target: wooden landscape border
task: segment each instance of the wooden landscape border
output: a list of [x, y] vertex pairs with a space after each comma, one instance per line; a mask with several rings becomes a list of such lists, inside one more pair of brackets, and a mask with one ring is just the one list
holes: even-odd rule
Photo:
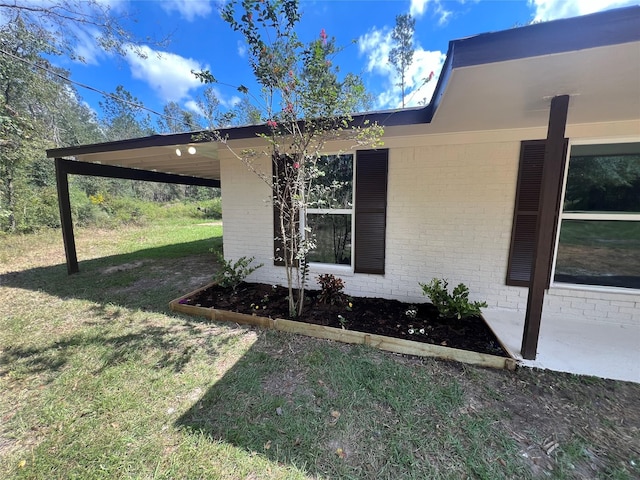
[[[363, 344], [386, 351], [403, 354], [427, 357], [433, 357], [486, 367], [513, 370], [517, 367], [517, 361], [511, 357], [504, 357], [418, 342], [362, 332], [283, 319], [273, 319], [264, 317], [184, 304], [180, 302], [197, 294], [215, 285], [211, 283], [169, 302], [169, 310], [190, 315], [203, 317], [216, 321], [234, 322], [238, 324], [258, 326], [264, 328], [353, 344]], [[510, 351], [503, 346], [503, 350], [510, 356]]]

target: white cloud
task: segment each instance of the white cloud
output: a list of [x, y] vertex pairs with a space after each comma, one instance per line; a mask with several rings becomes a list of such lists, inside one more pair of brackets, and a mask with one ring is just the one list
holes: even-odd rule
[[[360, 54], [367, 57], [366, 71], [380, 75], [386, 78], [383, 92], [378, 95], [376, 107], [380, 109], [389, 108], [398, 108], [402, 106], [402, 90], [398, 84], [400, 79], [392, 64], [388, 60], [392, 42], [391, 37], [391, 32], [387, 27], [380, 30], [373, 30], [361, 37], [358, 42]], [[415, 106], [425, 101], [429, 102], [431, 98], [446, 56], [441, 51], [428, 51], [416, 44], [413, 60], [407, 71], [405, 82], [405, 106]], [[429, 82], [424, 81], [431, 76], [431, 71], [434, 75]]]
[[[415, 49], [413, 61], [408, 70], [407, 93], [405, 101], [408, 106], [414, 106], [421, 103], [430, 102], [438, 79], [446, 58], [445, 53], [438, 51], [426, 51], [419, 47]], [[400, 95], [400, 87], [397, 87]], [[402, 104], [400, 99], [398, 105]], [[430, 81], [425, 81], [430, 77]]]
[[534, 21], [546, 21], [561, 18], [565, 18], [584, 15], [614, 8], [633, 5], [637, 4], [637, 0], [529, 0], [529, 4], [535, 9], [534, 16]]
[[192, 74], [190, 70], [200, 70], [208, 68], [195, 60], [167, 52], [156, 51], [147, 46], [137, 47], [142, 56], [136, 53], [131, 46], [125, 58], [130, 67], [133, 77], [144, 81], [165, 101], [179, 101], [188, 96], [190, 91], [201, 86], [201, 82]]
[[98, 60], [107, 54], [105, 52], [98, 44], [98, 40], [100, 33], [94, 28], [87, 28], [89, 27], [83, 29], [79, 28], [75, 31], [75, 35], [77, 38], [77, 42], [74, 48], [74, 53], [77, 59], [80, 61], [90, 65], [98, 65]]
[[241, 57], [245, 57], [245, 55], [247, 50], [246, 43], [245, 45], [244, 41], [238, 40], [237, 44], [238, 54]]
[[373, 29], [358, 39], [359, 54], [366, 54], [367, 58], [367, 71], [383, 74], [387, 74], [393, 70], [392, 66], [388, 61], [389, 54], [392, 42], [390, 29], [386, 27], [380, 30]]
[[198, 104], [195, 100], [192, 99], [185, 102], [184, 107], [188, 110], [199, 115], [203, 117], [204, 113]]
[[440, 26], [445, 25], [448, 21], [453, 12], [444, 8], [439, 0], [434, 3], [434, 12], [438, 18], [438, 23]]
[[411, 0], [410, 9], [410, 14], [415, 17], [419, 17], [423, 15], [426, 9], [427, 4], [432, 0]]
[[446, 23], [453, 12], [445, 9], [440, 0], [411, 0], [410, 10], [409, 11], [412, 16], [418, 18], [425, 14], [431, 5], [432, 6], [434, 13], [438, 18], [438, 24], [442, 25]]
[[176, 11], [185, 19], [191, 22], [197, 17], [201, 17], [206, 18], [212, 11], [211, 0], [163, 0], [161, 4], [164, 10], [169, 13]]

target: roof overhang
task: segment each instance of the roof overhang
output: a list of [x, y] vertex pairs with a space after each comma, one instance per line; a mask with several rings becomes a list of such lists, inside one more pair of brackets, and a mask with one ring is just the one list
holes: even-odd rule
[[432, 121], [430, 132], [437, 133], [535, 127], [547, 125], [551, 98], [560, 95], [570, 95], [568, 124], [579, 124], [631, 120], [640, 118], [640, 41], [568, 52], [460, 67], [452, 70], [445, 93]]
[[[432, 134], [469, 131], [540, 127], [547, 125], [551, 99], [558, 95], [570, 95], [568, 123], [573, 124], [621, 121], [640, 118], [640, 6], [636, 6], [480, 35], [450, 42], [448, 54], [431, 102], [425, 107], [365, 113], [354, 116], [353, 123], [358, 126], [366, 120], [386, 126], [426, 125], [413, 131]], [[196, 133], [167, 134], [123, 141], [48, 150], [47, 155], [52, 158], [71, 158], [83, 162], [89, 162], [211, 179], [220, 180], [219, 143], [204, 140]], [[265, 125], [225, 128], [219, 133], [230, 141], [255, 139], [259, 133], [271, 133]], [[195, 148], [195, 152], [189, 153], [189, 147]]]
[[181, 175], [220, 180], [220, 163], [218, 157], [218, 146], [217, 142], [198, 140], [198, 134], [192, 133], [169, 135], [158, 135], [136, 139], [49, 150], [46, 155], [53, 158], [72, 158], [77, 161]]

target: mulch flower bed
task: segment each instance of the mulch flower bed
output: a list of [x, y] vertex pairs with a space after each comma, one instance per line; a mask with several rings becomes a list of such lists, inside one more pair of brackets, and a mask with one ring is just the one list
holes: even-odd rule
[[241, 283], [235, 290], [217, 285], [209, 287], [181, 300], [180, 304], [223, 310], [275, 319], [280, 318], [374, 334], [505, 357], [509, 357], [482, 317], [476, 316], [463, 319], [440, 317], [437, 310], [431, 303], [409, 304], [394, 300], [376, 298], [340, 296], [332, 303], [320, 298], [320, 291], [307, 291], [303, 315], [293, 318], [288, 315], [288, 291], [284, 287], [255, 283]]

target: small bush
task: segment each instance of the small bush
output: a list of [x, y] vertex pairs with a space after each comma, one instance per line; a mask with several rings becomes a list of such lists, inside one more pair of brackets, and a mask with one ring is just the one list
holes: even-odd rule
[[429, 297], [431, 301], [438, 310], [441, 317], [456, 317], [459, 319], [467, 318], [473, 316], [480, 315], [482, 308], [487, 308], [487, 303], [483, 301], [469, 302], [468, 298], [469, 294], [469, 289], [462, 283], [455, 287], [450, 295], [448, 291], [448, 284], [447, 280], [435, 278], [429, 283], [425, 284], [420, 283], [423, 290], [423, 294]]
[[43, 228], [56, 228], [60, 226], [60, 219], [56, 189], [53, 187], [45, 187], [38, 189], [33, 189], [22, 194], [18, 199], [16, 207], [16, 214], [17, 230], [22, 233], [31, 233], [39, 230]]
[[198, 218], [213, 219], [222, 219], [222, 206], [221, 197], [210, 199], [211, 200], [197, 202], [197, 208], [196, 212]]
[[146, 206], [148, 205], [153, 209], [158, 208], [151, 202], [144, 202], [134, 198], [124, 196], [120, 197], [114, 196], [112, 197], [107, 197], [103, 203], [102, 206], [108, 213], [111, 218], [111, 222], [115, 225], [129, 224], [134, 225], [142, 225], [144, 222]]
[[254, 266], [249, 266], [255, 259], [255, 257], [251, 257], [247, 258], [246, 256], [241, 257], [235, 262], [225, 260], [223, 255], [219, 252], [216, 252], [217, 259], [221, 266], [220, 271], [215, 275], [214, 280], [221, 286], [227, 288], [232, 288], [234, 292], [236, 291], [238, 286], [246, 279], [246, 277], [259, 268], [263, 266], [263, 264], [259, 264]]
[[102, 203], [97, 202], [78, 188], [71, 188], [70, 193], [70, 198], [72, 214], [74, 224], [80, 227], [95, 226], [107, 226], [110, 221], [109, 213], [105, 210]]
[[331, 274], [322, 274], [317, 277], [317, 280], [321, 287], [321, 291], [318, 297], [318, 301], [321, 303], [330, 304], [338, 304], [343, 303], [345, 297], [343, 292], [344, 286], [343, 280]]

